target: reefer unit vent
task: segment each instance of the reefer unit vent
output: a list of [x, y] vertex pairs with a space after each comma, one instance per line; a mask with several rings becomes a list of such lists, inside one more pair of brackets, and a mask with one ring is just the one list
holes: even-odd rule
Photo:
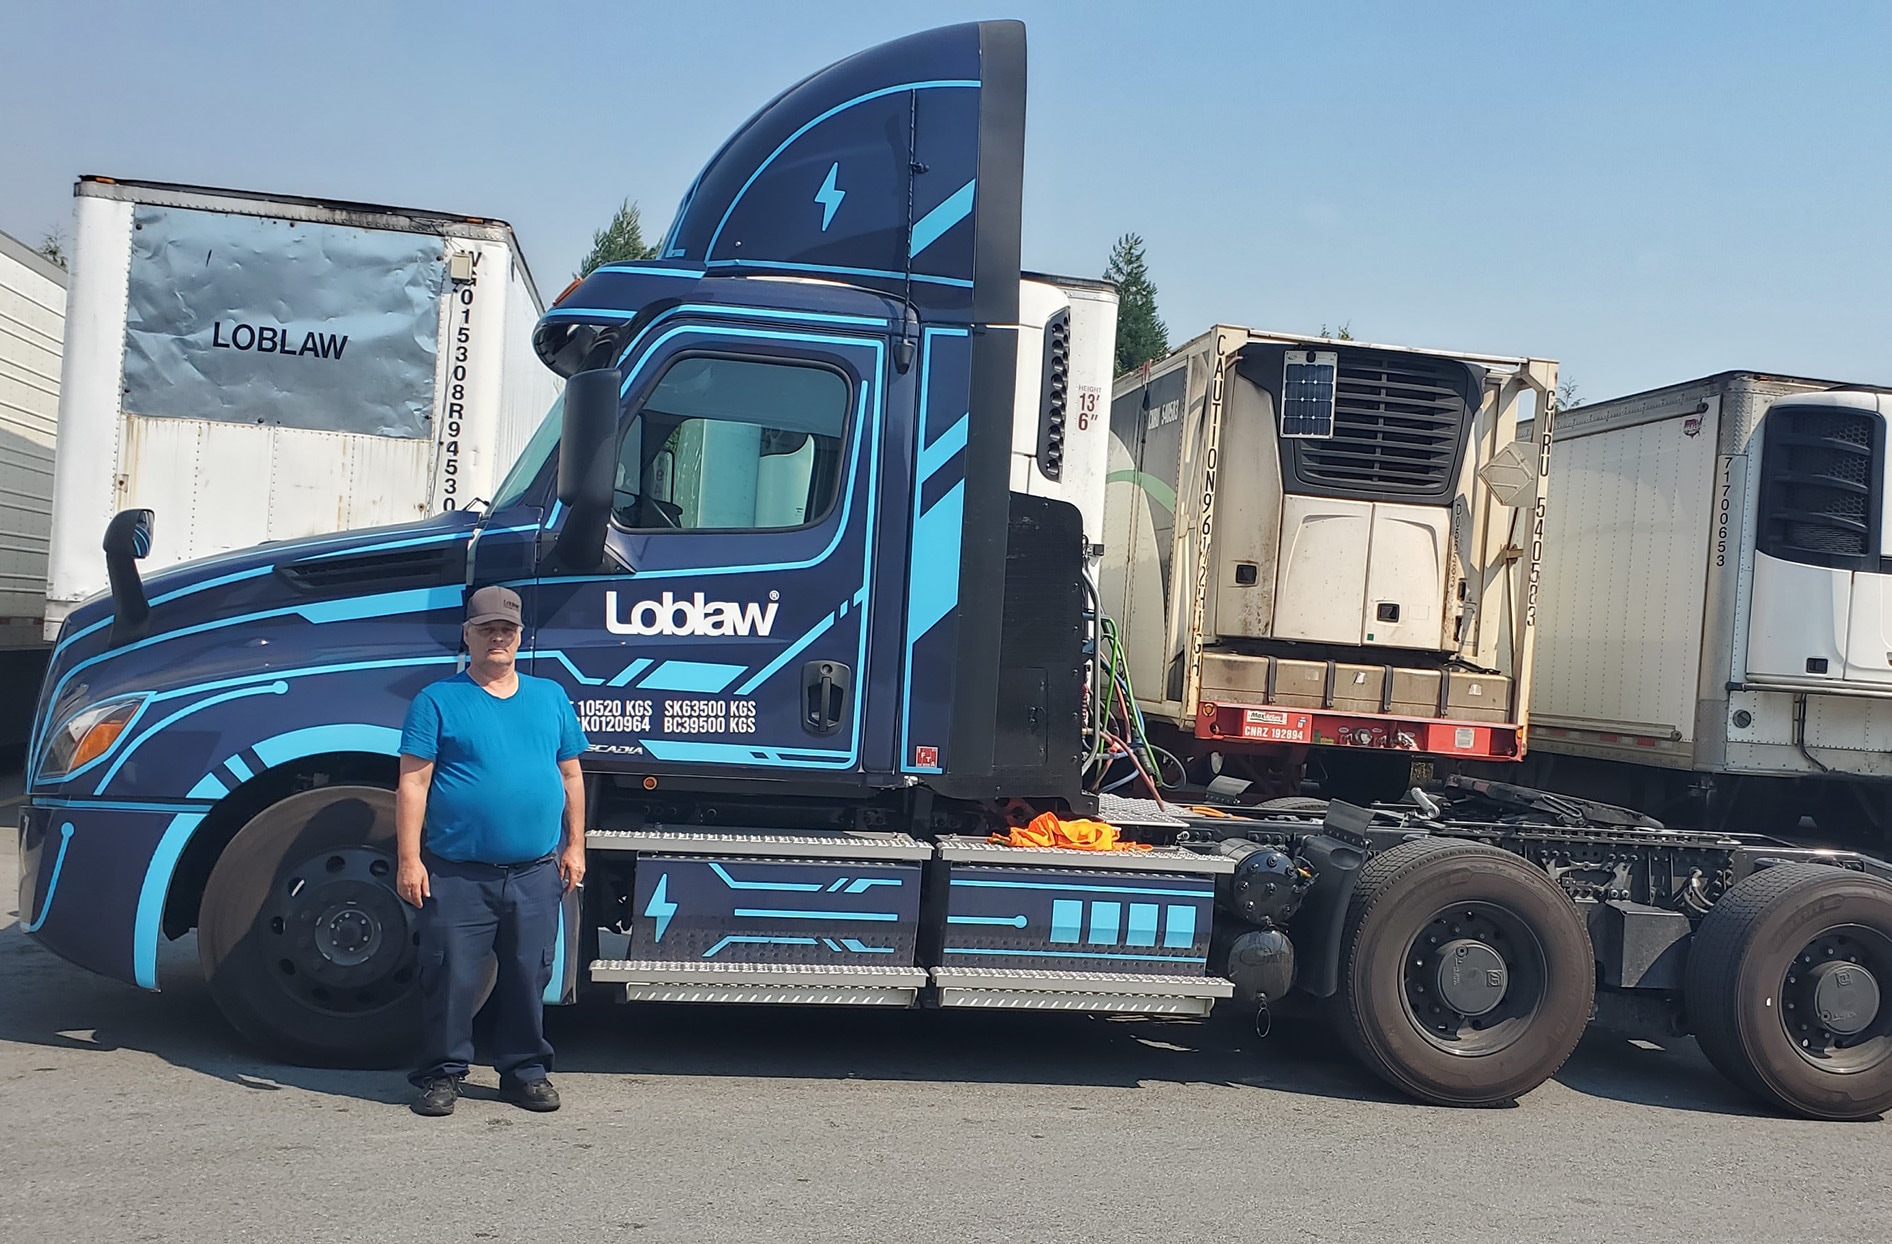
[[1763, 446], [1761, 512], [1757, 545], [1763, 552], [1781, 559], [1836, 568], [1875, 569], [1861, 563], [1878, 555], [1875, 517], [1880, 511], [1880, 472], [1875, 468], [1885, 440], [1884, 420], [1874, 413], [1823, 406], [1778, 405], [1766, 415]]

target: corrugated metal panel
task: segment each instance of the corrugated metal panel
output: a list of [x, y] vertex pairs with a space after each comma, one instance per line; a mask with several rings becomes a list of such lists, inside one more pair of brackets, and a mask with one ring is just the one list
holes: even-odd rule
[[1555, 453], [1556, 500], [1546, 515], [1544, 574], [1538, 609], [1538, 660], [1532, 712], [1542, 720], [1673, 726], [1685, 739], [1693, 735], [1717, 442], [1712, 409], [1704, 427], [1692, 404], [1672, 417], [1558, 441]]
[[66, 289], [55, 268], [18, 257], [11, 247], [0, 250], [0, 629], [26, 625], [35, 640], [45, 595], [59, 382], [64, 332]]

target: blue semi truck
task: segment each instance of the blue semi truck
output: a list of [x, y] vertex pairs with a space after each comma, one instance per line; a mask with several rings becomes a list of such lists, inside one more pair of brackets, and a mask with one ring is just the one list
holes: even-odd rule
[[[787, 89], [733, 134], [693, 184], [655, 260], [600, 268], [543, 315], [534, 344], [567, 391], [488, 503], [409, 525], [266, 545], [141, 576], [136, 565], [162, 515], [126, 510], [104, 538], [112, 592], [75, 608], [60, 633], [36, 717], [20, 831], [24, 931], [80, 967], [155, 989], [159, 943], [194, 929], [212, 997], [240, 1034], [284, 1059], [322, 1064], [384, 1064], [404, 1058], [416, 1017], [414, 914], [393, 893], [393, 794], [399, 727], [413, 694], [459, 667], [462, 603], [472, 587], [506, 583], [524, 597], [524, 667], [566, 687], [588, 732], [589, 882], [568, 901], [547, 1003], [600, 994], [622, 1000], [1014, 1008], [1187, 1015], [1315, 1000], [1367, 1066], [1416, 1098], [1486, 1105], [1525, 1093], [1558, 1070], [1590, 1020], [1694, 1030], [1716, 1065], [1767, 1100], [1816, 1117], [1857, 1118], [1892, 1105], [1892, 1013], [1877, 992], [1892, 976], [1892, 868], [1869, 858], [1722, 834], [1676, 833], [1623, 810], [1490, 782], [1457, 781], [1372, 808], [1320, 802], [1219, 810], [1116, 800], [1096, 789], [1136, 768], [1131, 711], [1093, 587], [1104, 491], [1095, 371], [1109, 356], [1110, 291], [1023, 274], [1019, 265], [1026, 67], [1023, 26], [995, 21], [927, 31], [853, 56]], [[992, 842], [1022, 812], [1095, 813], [1099, 804], [1142, 850], [1108, 853]]]

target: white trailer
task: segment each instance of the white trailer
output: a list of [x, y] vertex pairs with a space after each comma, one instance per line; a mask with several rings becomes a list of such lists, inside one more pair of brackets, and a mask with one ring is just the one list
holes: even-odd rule
[[1517, 759], [1530, 713], [1535, 590], [1549, 448], [1516, 441], [1519, 414], [1556, 388], [1555, 361], [1434, 351], [1218, 326], [1114, 385], [1101, 593], [1103, 609], [1122, 628], [1136, 699], [1176, 748], [1252, 784], [1251, 795], [1295, 792], [1305, 763], [1327, 793], [1397, 795], [1416, 776], [1411, 761]]
[[67, 271], [6, 234], [0, 232], [0, 651], [12, 652], [41, 646], [53, 476], [54, 450], [67, 291]]
[[153, 508], [159, 517], [147, 567], [154, 569], [258, 543], [409, 521], [488, 497], [558, 394], [558, 382], [535, 360], [530, 338], [542, 305], [513, 231], [502, 221], [356, 203], [85, 176], [75, 186], [75, 263], [58, 422], [62, 453], [55, 478], [44, 634], [50, 639], [75, 604], [107, 587], [100, 542], [110, 517], [126, 508]]
[[1892, 393], [1814, 379], [1732, 371], [1559, 413], [1553, 433], [1557, 500], [1546, 521], [1533, 753], [1524, 782], [1642, 808], [1675, 824], [1721, 829], [1791, 829], [1806, 815], [1829, 835], [1884, 833], [1892, 780], [1892, 558], [1885, 556], [1886, 428]]

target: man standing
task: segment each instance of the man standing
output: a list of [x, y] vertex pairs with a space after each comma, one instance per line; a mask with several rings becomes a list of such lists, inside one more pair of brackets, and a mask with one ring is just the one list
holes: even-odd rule
[[584, 795], [578, 757], [588, 747], [570, 702], [558, 683], [517, 673], [514, 665], [522, 631], [521, 598], [506, 588], [490, 585], [471, 594], [463, 633], [470, 661], [464, 672], [425, 687], [409, 708], [403, 732], [396, 804], [398, 894], [419, 910], [419, 969], [423, 1011], [423, 1060], [410, 1079], [421, 1091], [410, 1107], [419, 1115], [450, 1115], [473, 1054], [472, 1025], [489, 953], [496, 959], [494, 1054], [502, 1098], [532, 1111], [556, 1111], [560, 1098], [546, 1076], [554, 1053], [544, 1038], [542, 996], [551, 976], [562, 896], [584, 877]]

